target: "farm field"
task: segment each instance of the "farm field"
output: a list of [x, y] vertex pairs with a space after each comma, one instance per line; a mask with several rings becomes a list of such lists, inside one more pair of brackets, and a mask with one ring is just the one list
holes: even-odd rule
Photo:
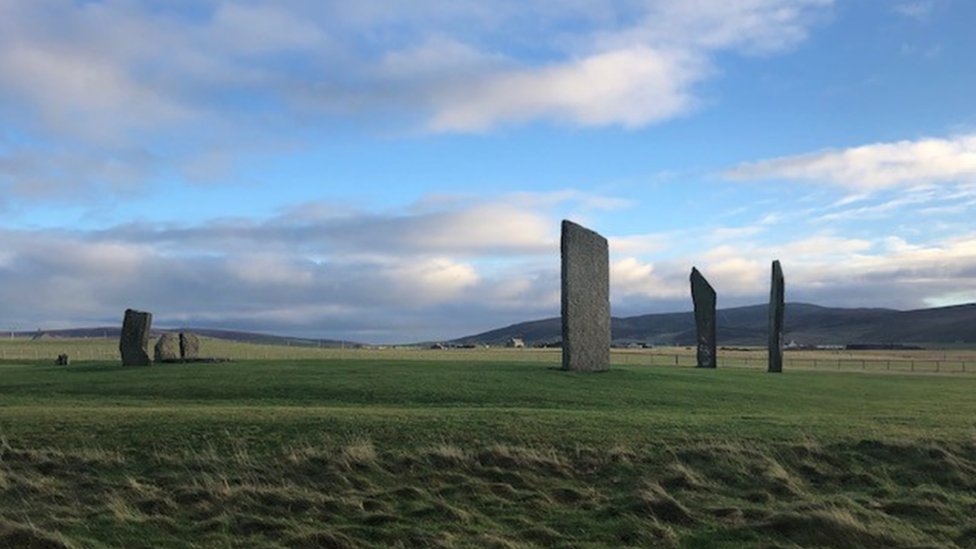
[[[201, 351], [203, 355], [241, 360], [404, 360], [432, 362], [449, 361], [474, 361], [559, 363], [561, 350], [549, 348], [504, 348], [500, 347], [468, 349], [450, 348], [433, 350], [423, 347], [338, 348], [257, 344], [201, 337]], [[783, 357], [787, 369], [839, 370], [956, 373], [976, 374], [976, 349], [928, 350], [788, 350]], [[112, 338], [45, 339], [38, 340], [19, 339], [0, 339], [0, 360], [54, 360], [60, 353], [67, 353], [74, 361], [119, 360], [118, 339]], [[613, 363], [625, 365], [669, 366], [695, 366], [695, 350], [688, 347], [657, 347], [649, 349], [612, 349]], [[766, 369], [766, 353], [764, 349], [719, 349], [719, 366]], [[155, 342], [150, 341], [150, 352]]]
[[607, 373], [581, 374], [555, 370], [558, 352], [548, 361], [514, 361], [516, 349], [509, 360], [281, 359], [124, 369], [112, 361], [91, 361], [58, 368], [45, 359], [0, 361], [0, 546], [24, 547], [618, 547], [975, 546], [976, 528], [976, 376], [798, 370], [775, 376], [747, 368], [708, 370], [619, 364]]

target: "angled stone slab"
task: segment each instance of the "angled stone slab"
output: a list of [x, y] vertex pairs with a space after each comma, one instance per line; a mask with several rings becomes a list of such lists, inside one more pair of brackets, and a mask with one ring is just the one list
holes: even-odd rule
[[785, 286], [783, 272], [779, 261], [775, 260], [772, 264], [772, 270], [769, 309], [769, 330], [768, 353], [768, 372], [778, 373], [782, 372], [783, 354], [783, 330], [785, 303]]
[[583, 371], [609, 370], [611, 331], [610, 325], [608, 244], [606, 239], [597, 233], [564, 219], [561, 232], [561, 272], [562, 366], [564, 370]]
[[697, 367], [704, 368], [717, 368], [716, 305], [716, 292], [700, 272], [693, 266], [690, 276], [691, 291], [694, 307], [697, 338]]
[[125, 313], [120, 338], [119, 348], [122, 358], [123, 366], [149, 366], [151, 362], [148, 352], [148, 346], [152, 317], [151, 313], [127, 309]]
[[155, 362], [172, 361], [180, 358], [180, 339], [178, 335], [174, 333], [163, 333], [154, 346], [154, 358]]
[[179, 343], [180, 359], [195, 359], [200, 358], [199, 353], [200, 344], [198, 336], [192, 333], [184, 332], [179, 333]]

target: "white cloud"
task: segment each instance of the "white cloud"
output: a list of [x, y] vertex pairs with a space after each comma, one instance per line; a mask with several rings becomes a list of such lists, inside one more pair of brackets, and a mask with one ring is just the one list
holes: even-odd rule
[[140, 82], [122, 66], [92, 53], [75, 51], [68, 46], [48, 47], [15, 46], [0, 50], [0, 75], [0, 94], [4, 91], [36, 106], [38, 115], [51, 129], [88, 140], [111, 143], [117, 142], [124, 130], [152, 129], [191, 120], [192, 108], [175, 100], [144, 82]]
[[783, 157], [743, 164], [725, 172], [727, 178], [736, 180], [783, 179], [837, 185], [861, 191], [872, 191], [895, 187], [916, 186], [920, 184], [971, 181], [976, 178], [976, 133], [946, 138], [932, 138], [865, 145], [841, 150], [830, 150], [814, 153]]
[[480, 276], [471, 265], [457, 262], [445, 257], [437, 257], [415, 261], [404, 262], [388, 270], [385, 275], [401, 300], [408, 300], [414, 303], [427, 305], [436, 304], [458, 299], [464, 291], [473, 289], [480, 280]]
[[792, 47], [806, 38], [810, 26], [817, 17], [833, 4], [833, 0], [801, 0], [791, 1], [769, 0], [741, 0], [734, 2], [723, 0], [699, 0], [692, 2], [676, 2], [664, 0], [649, 3], [647, 11], [639, 15], [638, 24], [618, 32], [607, 32], [602, 35], [601, 44], [605, 46], [618, 46], [624, 43], [643, 43], [659, 47], [677, 47], [693, 51], [737, 50], [757, 54], [772, 54]]
[[693, 102], [687, 85], [699, 78], [702, 71], [701, 62], [690, 56], [674, 52], [656, 51], [645, 46], [591, 55], [583, 59], [540, 69], [522, 70], [490, 76], [453, 90], [435, 107], [436, 113], [429, 124], [433, 131], [480, 131], [501, 124], [522, 122], [542, 118], [588, 126], [619, 125], [626, 127], [637, 127], [669, 118], [686, 111]]
[[652, 234], [642, 234], [608, 238], [610, 253], [614, 255], [648, 255], [660, 252], [669, 248], [674, 235], [666, 233], [656, 233]]
[[328, 44], [328, 37], [315, 23], [287, 10], [281, 6], [232, 3], [220, 3], [215, 11], [209, 34], [216, 43], [231, 47], [236, 54], [253, 54], [276, 53], [287, 51], [299, 51], [318, 48]]
[[627, 257], [610, 263], [611, 300], [616, 304], [626, 303], [635, 299], [648, 300], [671, 300], [684, 298], [688, 291], [688, 283], [687, 278], [690, 267], [682, 274], [683, 267], [674, 262], [650, 263], [634, 257]]
[[931, 14], [935, 7], [935, 2], [932, 0], [901, 0], [894, 2], [892, 8], [894, 12], [903, 16], [919, 20], [925, 20]]

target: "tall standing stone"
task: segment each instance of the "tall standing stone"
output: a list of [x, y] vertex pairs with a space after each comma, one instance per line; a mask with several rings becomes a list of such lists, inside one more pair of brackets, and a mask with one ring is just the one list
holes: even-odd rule
[[563, 369], [577, 371], [596, 371], [609, 369], [611, 336], [609, 294], [609, 261], [607, 240], [597, 233], [565, 219], [562, 223], [561, 246], [561, 274], [562, 358]]
[[769, 308], [769, 330], [768, 353], [768, 372], [778, 373], [782, 372], [783, 354], [783, 331], [785, 300], [785, 288], [783, 272], [779, 261], [775, 260], [772, 264], [771, 286]]
[[148, 352], [148, 346], [152, 317], [151, 313], [127, 309], [125, 313], [120, 338], [119, 348], [122, 358], [123, 366], [149, 366], [151, 362]]
[[716, 347], [717, 343], [716, 330], [716, 293], [714, 289], [697, 269], [693, 267], [690, 276], [691, 290], [694, 308], [697, 337], [697, 367], [704, 368], [717, 368], [717, 358]]
[[179, 335], [179, 346], [181, 359], [195, 359], [199, 358], [199, 349], [200, 347], [199, 338], [194, 334], [186, 332], [181, 332]]
[[154, 348], [154, 359], [156, 362], [169, 361], [177, 361], [180, 357], [180, 339], [178, 335], [173, 333], [164, 333], [158, 340]]

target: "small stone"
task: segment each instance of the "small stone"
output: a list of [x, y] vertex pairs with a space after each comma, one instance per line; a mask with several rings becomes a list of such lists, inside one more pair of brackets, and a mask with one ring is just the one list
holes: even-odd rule
[[703, 368], [717, 368], [716, 307], [716, 292], [699, 271], [693, 267], [690, 277], [692, 298], [694, 307], [697, 337], [697, 366]]
[[149, 366], [151, 362], [148, 352], [148, 346], [152, 317], [151, 313], [127, 309], [124, 315], [123, 325], [121, 330], [119, 348], [122, 359], [123, 366]]
[[183, 359], [194, 359], [199, 358], [200, 341], [197, 335], [190, 333], [184, 332], [179, 334], [179, 347], [180, 357]]
[[565, 219], [562, 223], [561, 246], [561, 271], [562, 361], [563, 369], [577, 371], [597, 371], [609, 369], [611, 333], [609, 296], [609, 264], [607, 240], [597, 233]]
[[768, 372], [775, 373], [782, 373], [783, 355], [783, 332], [785, 301], [785, 286], [783, 272], [779, 261], [775, 260], [772, 264], [771, 286], [769, 306], [769, 331], [768, 354]]
[[171, 361], [176, 361], [180, 359], [180, 339], [178, 335], [173, 333], [164, 333], [158, 340], [154, 349], [154, 358], [156, 362]]

